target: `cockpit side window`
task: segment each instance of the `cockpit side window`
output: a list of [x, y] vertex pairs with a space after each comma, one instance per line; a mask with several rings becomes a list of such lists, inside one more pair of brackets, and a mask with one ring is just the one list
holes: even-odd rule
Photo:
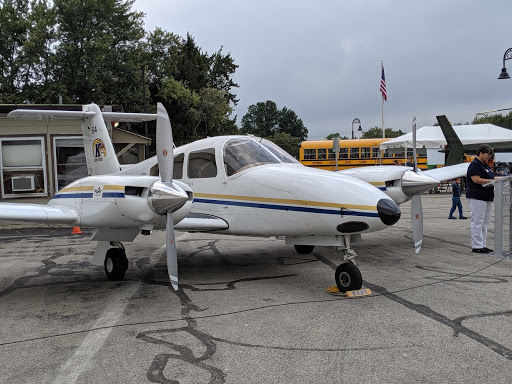
[[224, 164], [227, 176], [231, 176], [245, 169], [259, 165], [273, 163], [279, 163], [279, 161], [266, 150], [262, 145], [257, 143], [253, 139], [246, 138], [234, 139], [227, 142], [224, 148]]
[[280, 160], [285, 163], [299, 163], [297, 160], [283, 149], [271, 141], [262, 138], [261, 143], [263, 145], [276, 156]]
[[174, 156], [173, 179], [182, 179], [183, 175], [183, 174], [184, 153]]
[[204, 150], [195, 151], [190, 153], [188, 159], [188, 178], [209, 178], [216, 177], [217, 173], [217, 169], [215, 155], [215, 148], [202, 149]]

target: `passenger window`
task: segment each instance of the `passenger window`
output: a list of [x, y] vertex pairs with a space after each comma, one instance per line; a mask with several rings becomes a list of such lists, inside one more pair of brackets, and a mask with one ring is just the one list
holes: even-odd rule
[[304, 149], [304, 160], [315, 160], [316, 158], [316, 149]]
[[372, 147], [372, 157], [374, 158], [378, 158], [379, 156], [379, 147]]
[[339, 157], [340, 159], [347, 158], [348, 158], [348, 148], [340, 148]]
[[184, 154], [179, 154], [175, 156], [174, 157], [173, 177], [173, 179], [182, 179], [183, 175]]
[[327, 158], [326, 149], [321, 148], [323, 149], [318, 149], [318, 160], [325, 160]]
[[350, 148], [350, 158], [352, 159], [357, 158], [355, 159], [359, 158], [359, 148]]
[[361, 150], [361, 158], [370, 158], [370, 147], [362, 147]]
[[215, 148], [203, 149], [205, 150], [195, 151], [190, 153], [188, 159], [188, 178], [209, 178], [216, 177], [217, 173], [217, 169], [215, 157]]

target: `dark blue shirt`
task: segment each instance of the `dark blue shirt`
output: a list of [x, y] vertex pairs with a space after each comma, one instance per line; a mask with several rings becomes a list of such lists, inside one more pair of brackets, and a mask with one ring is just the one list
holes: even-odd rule
[[483, 163], [476, 157], [470, 164], [467, 171], [467, 186], [466, 197], [485, 201], [494, 201], [494, 186], [485, 187], [481, 184], [474, 183], [470, 177], [477, 175], [484, 179], [494, 179], [494, 174], [491, 169], [488, 165]]
[[460, 197], [461, 195], [461, 186], [457, 182], [453, 182], [452, 187], [453, 196], [456, 197]]

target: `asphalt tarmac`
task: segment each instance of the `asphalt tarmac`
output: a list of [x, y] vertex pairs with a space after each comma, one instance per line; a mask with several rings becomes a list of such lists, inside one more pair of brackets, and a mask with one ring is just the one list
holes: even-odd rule
[[[512, 260], [470, 252], [470, 220], [447, 220], [451, 196], [425, 195], [423, 201], [425, 216], [424, 244], [420, 254], [414, 254], [408, 204], [402, 205], [402, 220], [388, 230], [366, 235], [363, 242], [355, 246], [365, 285], [375, 293], [370, 297], [351, 299], [329, 295], [325, 289], [334, 283], [334, 269], [341, 261], [339, 253], [329, 248], [316, 248], [311, 255], [299, 255], [281, 240], [202, 234], [179, 233], [177, 240], [179, 259], [180, 290], [175, 293], [169, 286], [165, 264], [164, 231], [138, 237], [135, 242], [125, 244], [130, 264], [124, 282], [107, 282], [103, 269], [89, 264], [94, 244], [88, 241], [89, 232], [72, 236], [69, 228], [0, 229], [0, 382], [5, 383], [440, 383], [510, 383], [512, 376]], [[488, 246], [492, 248], [495, 227], [491, 223]], [[464, 200], [465, 213], [470, 213]]]

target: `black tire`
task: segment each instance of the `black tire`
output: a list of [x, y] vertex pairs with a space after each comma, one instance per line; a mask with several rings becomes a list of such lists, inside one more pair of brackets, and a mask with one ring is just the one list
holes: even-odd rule
[[302, 254], [307, 254], [311, 253], [314, 249], [314, 246], [308, 245], [294, 245], [295, 250], [299, 253]]
[[338, 266], [335, 272], [335, 278], [336, 284], [340, 292], [346, 292], [352, 290], [357, 290], [361, 289], [362, 285], [362, 276], [360, 270], [352, 263], [348, 262], [342, 264]]
[[104, 263], [104, 268], [108, 279], [112, 281], [118, 281], [123, 279], [126, 271], [128, 267], [128, 261], [124, 250], [119, 248], [111, 248], [107, 251]]

